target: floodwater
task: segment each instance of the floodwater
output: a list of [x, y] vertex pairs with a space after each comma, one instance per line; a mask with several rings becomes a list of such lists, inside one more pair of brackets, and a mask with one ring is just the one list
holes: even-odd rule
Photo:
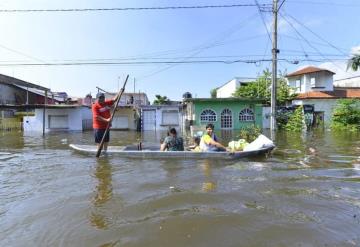
[[[277, 147], [270, 157], [260, 157], [235, 161], [191, 160], [158, 160], [124, 159], [112, 154], [99, 158], [74, 152], [67, 147], [69, 143], [92, 144], [92, 132], [50, 134], [43, 138], [38, 134], [26, 135], [8, 132], [0, 133], [0, 246], [145, 246], [149, 247], [170, 246], [247, 246], [360, 246], [360, 134], [318, 131], [304, 134], [298, 134], [278, 132], [276, 138]], [[141, 138], [145, 142], [158, 143], [160, 136], [153, 133], [118, 132], [112, 131], [112, 145], [124, 145], [138, 142]]]

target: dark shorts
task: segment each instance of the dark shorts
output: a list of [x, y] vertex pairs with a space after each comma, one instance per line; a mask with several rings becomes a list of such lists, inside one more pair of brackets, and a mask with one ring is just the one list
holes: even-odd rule
[[[105, 132], [105, 129], [94, 129], [95, 144], [96, 143], [101, 143], [101, 141]], [[110, 131], [108, 131], [105, 137], [104, 143], [105, 142], [109, 142], [110, 136]]]

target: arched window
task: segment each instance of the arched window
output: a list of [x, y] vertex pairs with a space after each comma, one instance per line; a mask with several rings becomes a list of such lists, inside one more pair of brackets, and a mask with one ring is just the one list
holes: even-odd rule
[[221, 128], [225, 129], [229, 129], [232, 128], [232, 113], [230, 109], [224, 109], [221, 113]]
[[216, 122], [217, 120], [217, 116], [215, 112], [213, 110], [209, 109], [206, 109], [202, 111], [200, 115], [200, 121], [203, 122]]
[[254, 114], [252, 110], [248, 108], [246, 108], [241, 111], [240, 110], [239, 117], [239, 121], [254, 121]]

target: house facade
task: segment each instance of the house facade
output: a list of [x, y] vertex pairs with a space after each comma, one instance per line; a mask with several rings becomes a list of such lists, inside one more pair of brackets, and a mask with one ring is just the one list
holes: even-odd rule
[[141, 130], [146, 131], [166, 131], [171, 128], [175, 128], [179, 131], [181, 131], [183, 126], [182, 119], [182, 104], [175, 104], [173, 105], [150, 105], [141, 107]]
[[291, 73], [286, 76], [288, 80], [288, 85], [293, 88], [298, 95], [292, 102], [295, 105], [309, 105], [313, 106], [313, 114], [306, 114], [311, 117], [311, 121], [319, 120], [327, 126], [330, 122], [333, 110], [337, 103], [337, 99], [354, 98], [360, 98], [360, 88], [342, 88], [334, 87], [333, 77], [334, 73], [328, 70], [310, 66]]
[[193, 98], [193, 99], [184, 99], [184, 120], [185, 128], [190, 128], [191, 131], [204, 130], [207, 123], [211, 123], [215, 125], [215, 130], [227, 130], [240, 129], [249, 126], [256, 126], [262, 128], [263, 124], [262, 105], [260, 100], [256, 100], [235, 98]]
[[256, 79], [252, 78], [245, 78], [235, 77], [235, 78], [227, 82], [221, 86], [216, 89], [216, 93], [217, 93], [216, 97], [219, 98], [228, 98], [233, 97], [233, 93], [237, 90], [236, 89], [243, 85], [245, 85], [254, 81]]
[[[91, 108], [86, 106], [72, 105], [48, 105], [45, 112], [43, 108], [36, 108], [34, 116], [24, 116], [24, 120], [23, 125], [24, 132], [39, 132], [43, 131], [43, 124], [45, 124], [45, 132], [60, 131], [82, 131], [86, 129], [92, 128], [92, 115]], [[45, 120], [44, 117], [44, 111], [45, 113]]]
[[296, 71], [285, 76], [288, 81], [288, 85], [293, 89], [295, 93], [299, 93], [299, 94], [308, 92], [327, 91], [333, 91], [333, 76], [335, 73], [328, 70], [310, 66]]

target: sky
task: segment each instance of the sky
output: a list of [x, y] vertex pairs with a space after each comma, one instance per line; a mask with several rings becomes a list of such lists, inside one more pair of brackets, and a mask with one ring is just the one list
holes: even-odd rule
[[[272, 13], [256, 6], [227, 8], [107, 11], [61, 12], [0, 12], [0, 73], [50, 88], [54, 92], [66, 92], [71, 96], [83, 97], [90, 92], [95, 97], [98, 87], [114, 93], [122, 87], [127, 74], [130, 78], [125, 88], [126, 92], [145, 92], [153, 102], [155, 95], [166, 96], [172, 100], [181, 100], [184, 93], [189, 92], [195, 97], [210, 97], [211, 89], [218, 87], [235, 77], [255, 78], [266, 68], [271, 69], [271, 38]], [[317, 66], [335, 70], [335, 79], [360, 75], [346, 70], [346, 62], [352, 53], [360, 50], [360, 0], [285, 0], [279, 12], [278, 29], [279, 71], [283, 73], [291, 72], [308, 65]], [[220, 5], [247, 4], [271, 4], [272, 0], [120, 0], [31, 0], [1, 0], [0, 10], [98, 8], [125, 8]], [[100, 63], [108, 62], [124, 64], [85, 65], [85, 63]], [[181, 62], [181, 64], [158, 64], [164, 62]], [[56, 64], [50, 66], [40, 64]], [[64, 63], [73, 65], [58, 65]]]

